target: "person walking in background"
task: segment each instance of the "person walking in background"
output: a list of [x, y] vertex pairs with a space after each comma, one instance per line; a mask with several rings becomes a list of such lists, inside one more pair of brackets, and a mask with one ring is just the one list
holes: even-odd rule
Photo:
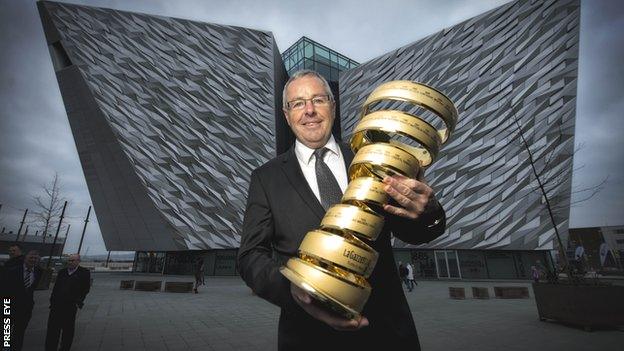
[[574, 265], [575, 263], [576, 272], [579, 274], [585, 274], [585, 250], [581, 243], [577, 247], [576, 246], [574, 258], [575, 258]]
[[409, 283], [407, 279], [408, 271], [405, 265], [401, 262], [399, 262], [399, 275], [401, 280], [405, 285], [408, 290], [409, 288]]
[[415, 285], [414, 276], [414, 270], [412, 265], [408, 262], [406, 265], [407, 271], [407, 276], [406, 278], [408, 282], [408, 288], [409, 292], [411, 292], [416, 284]]
[[539, 282], [540, 276], [540, 272], [536, 266], [531, 266], [531, 276], [534, 282], [537, 283]]
[[197, 294], [198, 292], [198, 286], [201, 285], [205, 285], [204, 276], [204, 260], [203, 258], [199, 258], [194, 268], [195, 284], [194, 292]]
[[[69, 258], [67, 267], [60, 270], [58, 273], [55, 285], [50, 298], [50, 307], [45, 344], [45, 351], [70, 350], [73, 341], [76, 313], [78, 308], [82, 308], [84, 304], [84, 300], [90, 289], [90, 273], [88, 269], [79, 266], [81, 257], [77, 254], [71, 254]], [[61, 340], [60, 349], [58, 348], [59, 340]]]
[[11, 302], [11, 308], [10, 350], [21, 350], [23, 343], [25, 331], [31, 318], [34, 305], [34, 301], [33, 296], [35, 287], [37, 286], [42, 275], [42, 270], [38, 265], [40, 257], [38, 251], [32, 249], [19, 264], [10, 266], [4, 270], [0, 276], [0, 293], [3, 298], [10, 298]]

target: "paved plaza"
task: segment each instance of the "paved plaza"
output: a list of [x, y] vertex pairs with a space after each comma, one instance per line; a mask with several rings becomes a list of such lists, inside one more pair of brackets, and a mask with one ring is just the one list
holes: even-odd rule
[[[239, 277], [206, 277], [206, 287], [202, 287], [199, 294], [183, 294], [118, 290], [121, 279], [177, 281], [193, 281], [192, 277], [151, 275], [95, 273], [91, 291], [83, 309], [79, 310], [73, 351], [107, 350], [150, 351], [167, 350], [275, 350], [279, 309], [253, 295]], [[489, 287], [492, 295], [494, 286], [531, 286], [526, 282], [473, 282], [421, 281], [414, 291], [406, 293], [418, 330], [423, 351], [439, 350], [613, 350], [624, 349], [624, 331], [616, 329], [605, 329], [589, 332], [552, 322], [539, 322], [532, 292], [530, 299], [508, 300], [493, 299], [477, 300], [471, 298], [470, 286]], [[26, 337], [24, 350], [43, 350], [50, 291], [36, 291], [35, 297], [36, 304]], [[448, 298], [448, 286], [467, 287], [467, 300], [452, 300]]]

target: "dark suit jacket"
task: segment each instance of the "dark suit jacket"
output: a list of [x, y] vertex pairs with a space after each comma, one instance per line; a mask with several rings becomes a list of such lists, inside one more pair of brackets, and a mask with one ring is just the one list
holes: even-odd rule
[[4, 264], [3, 268], [5, 269], [9, 269], [18, 265], [24, 264], [23, 263], [23, 261], [25, 256], [24, 255], [20, 255], [20, 256], [9, 258]]
[[[348, 347], [359, 350], [376, 348], [379, 343], [391, 348], [407, 346], [409, 350], [419, 349], [418, 339], [412, 317], [397, 273], [390, 240], [390, 228], [398, 238], [410, 243], [426, 243], [444, 232], [444, 222], [433, 231], [419, 221], [412, 221], [390, 215], [386, 215], [386, 224], [377, 240], [369, 243], [379, 254], [379, 259], [371, 276], [368, 280], [372, 287], [372, 293], [362, 313], [370, 320], [370, 326], [356, 332], [339, 332], [312, 318], [295, 303], [290, 292], [290, 282], [279, 273], [279, 268], [291, 257], [297, 254], [298, 247], [308, 231], [318, 228], [325, 211], [310, 188], [301, 171], [293, 148], [252, 172], [238, 259], [240, 273], [245, 282], [259, 296], [281, 308], [278, 336], [278, 345], [280, 350], [301, 349], [334, 349], [340, 347]], [[353, 159], [353, 152], [345, 145], [340, 145], [347, 167]], [[439, 216], [444, 217], [443, 209]]]
[[14, 309], [19, 312], [29, 313], [32, 311], [34, 304], [33, 293], [42, 276], [42, 271], [40, 267], [36, 266], [33, 268], [34, 276], [34, 280], [30, 287], [27, 290], [24, 285], [24, 269], [23, 264], [17, 264], [10, 268], [5, 270], [0, 278], [0, 291], [3, 296], [7, 296], [12, 299], [11, 303]]
[[51, 306], [82, 306], [84, 300], [90, 289], [90, 271], [87, 269], [79, 266], [75, 272], [71, 275], [68, 274], [68, 268], [63, 268], [58, 273], [50, 299]]

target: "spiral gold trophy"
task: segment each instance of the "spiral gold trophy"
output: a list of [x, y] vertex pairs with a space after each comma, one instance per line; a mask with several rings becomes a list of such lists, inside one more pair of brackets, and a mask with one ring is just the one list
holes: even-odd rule
[[[371, 288], [366, 279], [372, 272], [379, 254], [365, 242], [375, 240], [383, 228], [385, 212], [382, 207], [390, 201], [384, 189], [383, 177], [397, 174], [416, 179], [421, 167], [427, 167], [435, 161], [442, 144], [446, 142], [455, 128], [458, 114], [454, 105], [444, 94], [426, 85], [409, 81], [391, 81], [378, 86], [370, 95], [363, 106], [362, 117], [354, 130], [350, 145], [355, 154], [348, 171], [349, 183], [340, 203], [329, 208], [321, 222], [320, 228], [307, 233], [298, 249], [298, 257], [291, 258], [280, 270], [283, 275], [330, 309], [347, 318], [358, 318], [371, 292]], [[433, 117], [433, 121], [426, 121], [421, 114], [409, 113], [394, 109], [378, 109], [372, 112], [375, 107], [398, 105], [420, 110]]]

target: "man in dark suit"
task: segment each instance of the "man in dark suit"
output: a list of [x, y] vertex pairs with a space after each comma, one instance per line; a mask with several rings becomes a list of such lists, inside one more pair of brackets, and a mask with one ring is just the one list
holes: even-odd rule
[[[69, 256], [67, 267], [62, 269], [58, 272], [55, 284], [50, 299], [50, 311], [48, 320], [45, 347], [45, 351], [70, 350], [73, 340], [77, 308], [82, 308], [84, 304], [84, 300], [90, 289], [90, 271], [80, 266], [80, 257], [77, 253]], [[59, 348], [59, 337], [62, 340]]]
[[364, 308], [362, 319], [350, 320], [340, 317], [320, 307], [307, 293], [289, 282], [278, 270], [290, 257], [294, 256], [305, 234], [318, 227], [328, 205], [317, 179], [316, 162], [325, 162], [343, 193], [347, 184], [347, 168], [353, 158], [351, 150], [345, 145], [336, 143], [331, 133], [335, 110], [334, 99], [327, 83], [317, 72], [301, 71], [293, 75], [284, 88], [284, 114], [297, 139], [293, 148], [252, 172], [238, 258], [241, 276], [257, 295], [282, 308], [278, 330], [278, 346], [279, 350], [336, 349], [344, 347], [355, 350], [375, 349], [381, 345], [391, 350], [400, 349], [419, 350], [419, 343], [413, 320], [397, 273], [391, 245], [391, 232], [403, 241], [416, 244], [430, 241], [443, 233], [445, 228], [445, 214], [431, 190], [420, 174], [418, 180], [397, 176], [385, 177], [386, 191], [396, 202], [396, 206], [385, 205], [386, 223], [377, 240], [369, 243], [380, 255], [369, 281], [373, 291]]
[[8, 269], [19, 265], [23, 263], [24, 257], [22, 253], [22, 248], [20, 244], [15, 243], [9, 246], [8, 255], [9, 253], [9, 259], [5, 262], [4, 263], [3, 269]]
[[0, 290], [3, 298], [7, 297], [11, 299], [11, 338], [10, 342], [12, 350], [21, 350], [24, 338], [24, 334], [31, 317], [34, 304], [33, 293], [42, 275], [42, 271], [38, 265], [40, 257], [38, 251], [31, 249], [20, 263], [5, 269], [0, 278]]

